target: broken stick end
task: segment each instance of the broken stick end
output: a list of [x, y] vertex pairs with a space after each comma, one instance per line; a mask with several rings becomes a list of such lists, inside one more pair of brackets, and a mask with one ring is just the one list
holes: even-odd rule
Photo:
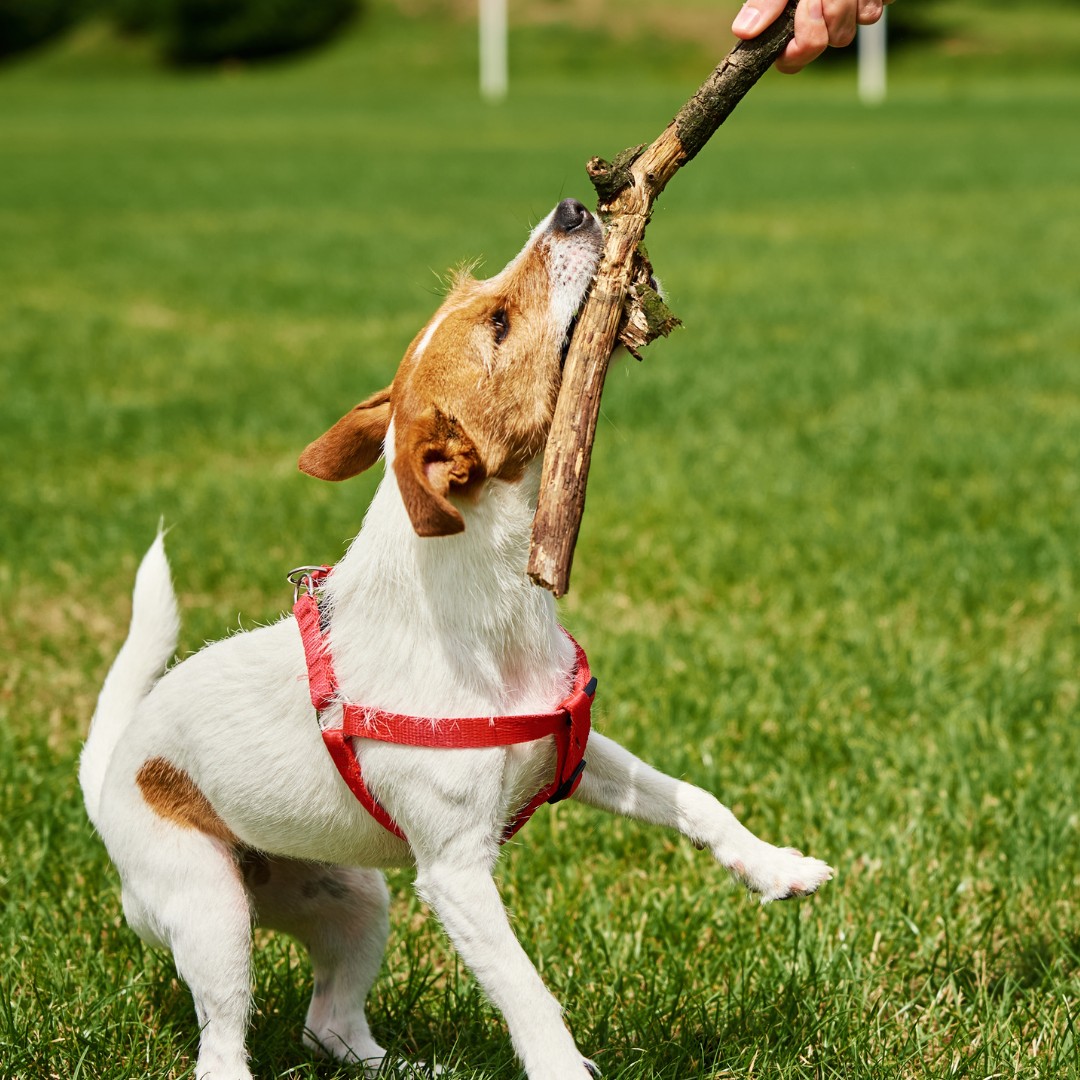
[[538, 544], [534, 542], [530, 552], [527, 573], [533, 583], [551, 592], [558, 599], [565, 595], [569, 587], [569, 575], [572, 552], [568, 553], [547, 550], [542, 542]]

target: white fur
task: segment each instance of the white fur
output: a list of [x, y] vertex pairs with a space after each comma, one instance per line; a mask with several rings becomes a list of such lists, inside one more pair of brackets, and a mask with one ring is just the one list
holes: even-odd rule
[[[201, 1033], [197, 1080], [251, 1080], [244, 1043], [250, 1009], [250, 952], [252, 919], [295, 935], [311, 951], [316, 983], [304, 1039], [321, 1052], [376, 1068], [384, 1055], [368, 1028], [363, 1004], [376, 975], [387, 936], [387, 895], [377, 867], [415, 863], [417, 892], [432, 906], [464, 960], [503, 1015], [529, 1080], [583, 1080], [589, 1073], [552, 997], [514, 936], [491, 875], [503, 826], [515, 810], [550, 778], [555, 754], [549, 739], [510, 748], [440, 751], [361, 741], [357, 752], [365, 778], [409, 840], [399, 841], [373, 821], [344, 785], [324, 748], [309, 699], [300, 635], [292, 618], [214, 643], [155, 680], [176, 646], [176, 605], [160, 535], [144, 559], [136, 581], [131, 631], [103, 688], [83, 756], [80, 777], [90, 814], [121, 874], [126, 917], [147, 941], [168, 946], [193, 994]], [[573, 649], [559, 629], [551, 595], [530, 585], [524, 571], [538, 480], [536, 463], [519, 482], [489, 481], [461, 507], [467, 526], [459, 535], [423, 540], [414, 533], [391, 468], [387, 468], [359, 534], [331, 577], [327, 591], [335, 666], [344, 698], [406, 713], [443, 717], [537, 712], [552, 709], [572, 685]], [[767, 900], [811, 892], [831, 875], [824, 863], [759, 841], [708, 793], [655, 771], [605, 736], [593, 733], [578, 798], [589, 805], [680, 830]], [[163, 758], [189, 775], [242, 845], [240, 849], [155, 813], [140, 793], [135, 774], [150, 758]], [[552, 321], [568, 319], [581, 298], [561, 294], [565, 260], [553, 260]]]
[[414, 363], [419, 361], [432, 338], [446, 316], [447, 311], [444, 307], [430, 322], [424, 331], [420, 339], [417, 343], [414, 353]]
[[103, 685], [92, 722], [93, 739], [88, 739], [81, 756], [79, 778], [89, 818], [96, 824], [106, 768], [127, 721], [143, 698], [147, 695], [175, 652], [179, 628], [179, 613], [164, 548], [164, 532], [159, 530], [158, 536], [142, 560], [136, 578], [131, 619], [128, 638], [114, 662]]

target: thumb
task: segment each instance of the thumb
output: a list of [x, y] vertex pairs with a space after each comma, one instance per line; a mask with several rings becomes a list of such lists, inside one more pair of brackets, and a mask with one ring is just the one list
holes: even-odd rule
[[748, 0], [739, 11], [732, 25], [732, 32], [738, 37], [745, 40], [755, 37], [766, 27], [773, 23], [784, 9], [786, 0]]

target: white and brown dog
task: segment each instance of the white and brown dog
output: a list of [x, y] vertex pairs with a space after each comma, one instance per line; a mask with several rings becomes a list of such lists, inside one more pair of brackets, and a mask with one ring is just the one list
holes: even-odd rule
[[[197, 1080], [251, 1080], [245, 1042], [251, 1006], [250, 961], [253, 922], [290, 933], [310, 950], [315, 982], [304, 1039], [320, 1052], [377, 1069], [385, 1054], [370, 1032], [364, 1010], [387, 940], [387, 891], [378, 867], [416, 864], [416, 889], [438, 916], [463, 959], [505, 1018], [529, 1080], [584, 1080], [593, 1071], [563, 1023], [561, 1012], [511, 930], [492, 876], [500, 842], [541, 795], [571, 793], [588, 805], [679, 830], [766, 901], [811, 893], [831, 875], [825, 863], [759, 840], [709, 793], [650, 768], [604, 735], [590, 735], [586, 769], [551, 724], [484, 741], [483, 728], [555, 717], [573, 727], [565, 701], [582, 699], [583, 656], [558, 625], [551, 595], [528, 582], [525, 567], [539, 474], [571, 323], [594, 277], [602, 248], [601, 225], [580, 203], [565, 199], [533, 232], [519, 256], [489, 281], [460, 276], [442, 305], [407, 350], [391, 386], [355, 408], [305, 451], [300, 466], [317, 477], [342, 480], [371, 466], [384, 452], [388, 467], [356, 539], [321, 588], [310, 649], [314, 665], [332, 658], [333, 680], [317, 698], [299, 627], [292, 618], [214, 643], [162, 674], [177, 647], [178, 611], [160, 535], [138, 569], [129, 634], [104, 684], [81, 761], [80, 779], [88, 811], [121, 875], [125, 916], [144, 940], [169, 947], [193, 997], [201, 1031]], [[396, 718], [433, 738], [387, 741], [375, 728]], [[342, 737], [342, 724], [357, 712], [372, 737]], [[343, 779], [350, 767], [371, 795], [363, 804]], [[349, 762], [336, 761], [327, 749], [335, 732]], [[455, 745], [445, 732], [478, 732]]]

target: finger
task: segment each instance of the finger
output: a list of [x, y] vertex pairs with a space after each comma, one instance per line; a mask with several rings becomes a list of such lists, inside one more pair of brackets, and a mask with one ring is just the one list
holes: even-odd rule
[[766, 27], [772, 24], [784, 9], [786, 0], [749, 0], [739, 11], [732, 25], [732, 32], [738, 37], [745, 40], [755, 37]]
[[824, 15], [822, 0], [802, 0], [796, 10], [794, 29], [794, 38], [776, 64], [777, 70], [787, 74], [796, 73], [821, 54], [829, 44], [829, 34]]
[[871, 25], [875, 23], [880, 19], [883, 9], [883, 4], [882, 0], [860, 0], [857, 15], [857, 22], [861, 25]]
[[856, 30], [857, 0], [822, 0], [823, 15], [828, 29], [828, 44], [834, 47], [843, 47], [850, 44], [854, 39]]

